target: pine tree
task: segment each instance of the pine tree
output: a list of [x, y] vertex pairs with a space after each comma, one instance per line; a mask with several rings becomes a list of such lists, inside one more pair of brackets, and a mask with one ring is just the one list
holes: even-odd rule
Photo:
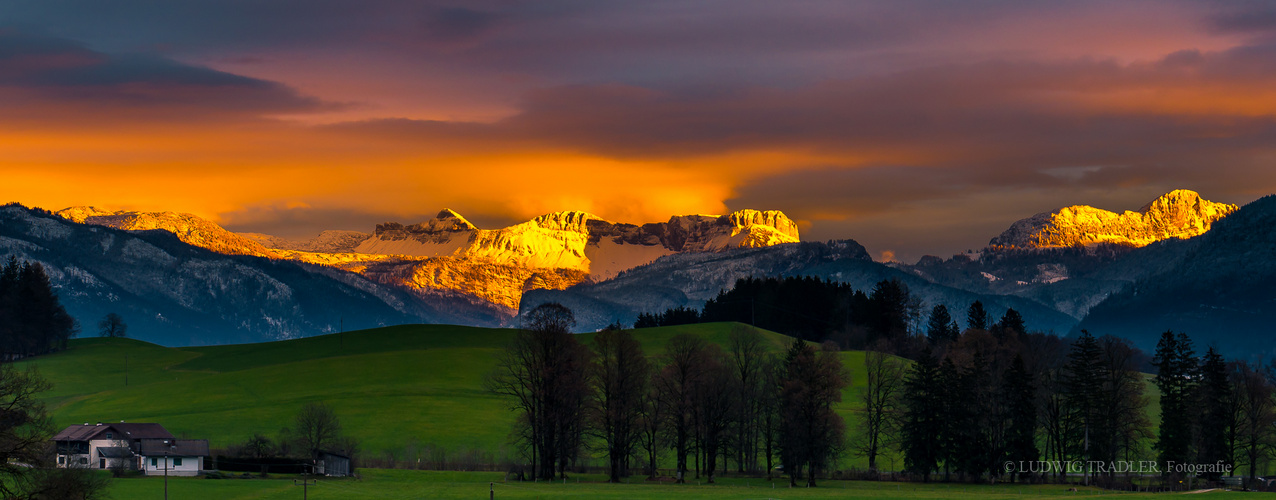
[[931, 343], [935, 345], [950, 341], [955, 340], [949, 326], [953, 321], [945, 304], [937, 304], [932, 310], [928, 320], [927, 335]]
[[988, 327], [988, 316], [981, 302], [977, 300], [971, 304], [968, 310], [967, 321], [967, 329], [986, 330]]
[[1097, 341], [1088, 331], [1082, 330], [1082, 334], [1074, 343], [1067, 356], [1062, 375], [1064, 400], [1071, 419], [1077, 423], [1073, 431], [1075, 435], [1068, 437], [1065, 444], [1072, 450], [1066, 454], [1075, 457], [1081, 457], [1088, 460], [1096, 456], [1094, 443], [1104, 432], [1099, 416], [1098, 400], [1103, 378], [1103, 371], [1100, 348]]
[[900, 432], [900, 446], [906, 470], [922, 475], [925, 481], [929, 480], [931, 474], [937, 470], [941, 452], [940, 443], [940, 430], [944, 422], [941, 397], [945, 390], [939, 379], [938, 366], [929, 347], [925, 347], [919, 358], [910, 369], [906, 379], [903, 400], [904, 411], [901, 419]]
[[1001, 331], [1006, 332], [1012, 331], [1021, 335], [1026, 332], [1026, 327], [1022, 315], [1017, 311], [1010, 307], [1002, 317], [997, 326]]
[[1026, 368], [1022, 355], [1017, 354], [1010, 367], [1004, 374], [1001, 390], [1006, 407], [1006, 418], [1008, 422], [1005, 438], [1004, 459], [1015, 463], [1039, 460], [1040, 452], [1036, 445], [1035, 437], [1037, 428], [1036, 389], [1032, 376]]
[[[1201, 382], [1198, 387], [1199, 395], [1197, 399], [1200, 403], [1197, 462], [1203, 464], [1212, 464], [1220, 462], [1231, 465], [1233, 461], [1228, 444], [1228, 436], [1230, 428], [1234, 427], [1232, 405], [1232, 388], [1228, 378], [1227, 363], [1214, 348], [1210, 347], [1204, 357], [1201, 367]], [[1216, 481], [1222, 474], [1209, 472], [1208, 477]]]
[[1155, 446], [1158, 453], [1158, 460], [1164, 464], [1171, 461], [1178, 463], [1187, 463], [1193, 454], [1191, 449], [1192, 437], [1191, 398], [1195, 391], [1195, 383], [1197, 367], [1190, 339], [1184, 334], [1175, 335], [1173, 331], [1165, 331], [1157, 344], [1153, 365], [1159, 369], [1154, 382], [1160, 391], [1161, 421], [1158, 434], [1159, 438]]

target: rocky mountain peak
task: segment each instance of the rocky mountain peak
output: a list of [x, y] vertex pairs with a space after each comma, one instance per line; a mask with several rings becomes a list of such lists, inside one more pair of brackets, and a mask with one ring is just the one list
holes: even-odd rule
[[1041, 213], [1014, 223], [1009, 229], [990, 241], [989, 246], [994, 249], [1022, 249], [1085, 246], [1108, 243], [1137, 247], [1172, 238], [1190, 238], [1207, 232], [1214, 222], [1237, 210], [1237, 205], [1212, 202], [1204, 199], [1196, 192], [1188, 190], [1174, 190], [1153, 200], [1136, 211], [1126, 211], [1120, 214], [1084, 205], [1065, 207], [1053, 212]]
[[751, 209], [745, 209], [730, 213], [726, 217], [735, 228], [744, 228], [757, 225], [770, 227], [783, 234], [797, 240], [799, 236], [797, 224], [786, 216], [783, 212], [776, 210], [763, 211]]
[[536, 217], [533, 221], [536, 226], [545, 229], [586, 233], [590, 232], [586, 223], [591, 220], [604, 220], [599, 217], [582, 211], [559, 211]]

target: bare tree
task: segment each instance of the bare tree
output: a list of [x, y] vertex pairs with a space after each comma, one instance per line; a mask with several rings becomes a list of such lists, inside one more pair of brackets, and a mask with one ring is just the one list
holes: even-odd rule
[[101, 337], [116, 338], [120, 338], [127, 337], [127, 325], [119, 314], [112, 312], [106, 315], [103, 319], [98, 322], [99, 331]]
[[657, 461], [660, 453], [664, 448], [665, 444], [663, 423], [667, 417], [663, 401], [656, 392], [654, 381], [644, 395], [640, 410], [640, 417], [638, 423], [640, 430], [639, 444], [647, 460], [646, 471], [648, 478], [655, 478], [657, 471]]
[[841, 448], [845, 427], [841, 417], [833, 411], [833, 404], [841, 401], [841, 390], [850, 383], [850, 377], [835, 352], [820, 351], [796, 338], [785, 358], [783, 372], [780, 381], [780, 430], [779, 441], [782, 463], [790, 479], [791, 486], [796, 486], [797, 479], [806, 468], [806, 486], [816, 487], [815, 479], [819, 472], [828, 466]]
[[309, 453], [312, 458], [317, 458], [319, 452], [335, 444], [341, 435], [341, 425], [333, 409], [324, 403], [309, 403], [302, 407], [295, 419], [295, 435], [299, 445]]
[[705, 343], [701, 338], [685, 334], [680, 334], [672, 338], [666, 343], [665, 354], [666, 363], [654, 380], [658, 395], [666, 413], [666, 423], [665, 428], [675, 453], [676, 465], [676, 480], [685, 483], [687, 468], [687, 455], [691, 452], [693, 435], [696, 429], [695, 390], [705, 377]]
[[866, 385], [861, 395], [861, 400], [864, 405], [864, 418], [855, 447], [858, 453], [868, 458], [869, 470], [877, 471], [876, 459], [885, 447], [884, 441], [893, 434], [894, 424], [899, 396], [903, 383], [905, 366], [898, 358], [885, 352], [886, 343], [879, 341], [874, 347], [865, 352]]
[[32, 370], [17, 370], [12, 364], [0, 364], [0, 457], [5, 457], [0, 463], [0, 499], [21, 494], [13, 485], [29, 472], [32, 465], [43, 465], [47, 441], [52, 433], [51, 421], [42, 402], [38, 398], [38, 394], [49, 389], [51, 385]]
[[735, 424], [734, 420], [737, 415], [737, 392], [730, 389], [733, 379], [732, 369], [725, 363], [725, 356], [717, 344], [708, 344], [705, 350], [701, 369], [703, 373], [699, 383], [693, 386], [699, 453], [703, 458], [704, 469], [708, 483], [713, 483], [719, 455], [726, 451], [726, 442], [729, 438], [729, 431]]
[[490, 391], [513, 398], [511, 410], [519, 412], [522, 425], [526, 425], [527, 432], [519, 435], [530, 443], [531, 461], [537, 477], [548, 480], [554, 477], [556, 467], [559, 475], [565, 475], [567, 463], [573, 460], [580, 445], [588, 387], [585, 373], [591, 353], [569, 333], [575, 322], [571, 310], [555, 302], [537, 306], [525, 316], [522, 329], [498, 359], [497, 367], [487, 378], [485, 385]]
[[241, 456], [258, 459], [275, 456], [276, 449], [270, 438], [262, 433], [255, 433], [243, 443], [240, 449]]
[[762, 416], [761, 405], [765, 402], [760, 394], [764, 391], [762, 370], [768, 353], [760, 333], [755, 329], [738, 324], [730, 333], [728, 344], [728, 360], [733, 378], [732, 383], [736, 393], [735, 433], [734, 437], [738, 472], [753, 472], [757, 469], [760, 428], [760, 423]]
[[590, 433], [604, 442], [603, 450], [609, 458], [609, 482], [619, 482], [620, 477], [628, 475], [628, 460], [634, 451], [639, 440], [643, 399], [647, 392], [650, 375], [649, 364], [640, 345], [630, 332], [622, 330], [606, 330], [598, 333], [594, 340], [594, 354], [589, 376], [591, 391], [594, 395], [589, 405]]
[[49, 440], [53, 433], [52, 424], [44, 405], [37, 397], [52, 386], [33, 370], [19, 370], [10, 364], [0, 364], [0, 458], [0, 498], [26, 500], [82, 499], [87, 500], [102, 498], [109, 483], [108, 479], [85, 469], [56, 467]]
[[1248, 481], [1254, 481], [1273, 443], [1276, 419], [1276, 409], [1273, 405], [1273, 385], [1258, 367], [1244, 361], [1238, 361], [1231, 375], [1233, 390], [1239, 400], [1240, 414], [1239, 431], [1240, 457], [1249, 468]]

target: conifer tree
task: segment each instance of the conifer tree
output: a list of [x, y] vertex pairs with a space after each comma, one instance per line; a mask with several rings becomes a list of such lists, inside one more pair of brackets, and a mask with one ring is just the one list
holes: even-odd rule
[[1185, 463], [1192, 457], [1192, 434], [1191, 399], [1194, 394], [1197, 367], [1190, 339], [1184, 334], [1175, 335], [1173, 331], [1165, 331], [1158, 342], [1153, 363], [1159, 369], [1154, 382], [1160, 391], [1161, 421], [1155, 447], [1158, 453], [1158, 460], [1164, 464], [1168, 462]]
[[981, 302], [977, 300], [971, 304], [968, 310], [967, 321], [967, 329], [986, 330], [988, 327], [988, 316]]
[[927, 334], [929, 341], [935, 345], [950, 341], [955, 340], [949, 325], [953, 322], [948, 310], [944, 304], [938, 304], [933, 307], [928, 321]]
[[1002, 317], [997, 326], [1001, 331], [1006, 332], [1012, 331], [1021, 335], [1026, 332], [1026, 327], [1022, 315], [1013, 308], [1009, 308]]
[[[1198, 422], [1198, 436], [1197, 463], [1206, 464], [1222, 463], [1230, 465], [1234, 463], [1228, 443], [1228, 435], [1235, 427], [1232, 387], [1228, 379], [1227, 363], [1214, 348], [1210, 347], [1204, 357], [1201, 367], [1201, 381], [1198, 387], [1199, 395], [1197, 399], [1200, 403], [1200, 418]], [[1216, 480], [1222, 475], [1218, 473], [1207, 473], [1209, 479]]]
[[1005, 438], [1005, 460], [1017, 463], [1039, 460], [1040, 452], [1036, 445], [1035, 437], [1037, 428], [1036, 390], [1031, 374], [1026, 368], [1022, 355], [1017, 354], [1010, 367], [1004, 375], [1001, 389], [1006, 408], [1006, 416], [1008, 423]]
[[911, 367], [906, 378], [903, 399], [904, 410], [900, 426], [900, 446], [904, 459], [905, 469], [916, 474], [921, 474], [924, 480], [928, 481], [932, 473], [937, 470], [941, 452], [941, 429], [944, 423], [942, 395], [945, 390], [939, 379], [939, 369], [930, 349], [925, 347], [919, 358]]
[[1066, 444], [1072, 450], [1066, 454], [1073, 457], [1080, 457], [1088, 460], [1096, 456], [1092, 442], [1104, 432], [1100, 421], [1099, 394], [1103, 379], [1103, 371], [1100, 347], [1097, 341], [1088, 331], [1082, 330], [1082, 334], [1074, 343], [1067, 356], [1062, 375], [1065, 404], [1070, 418], [1078, 424], [1071, 431], [1075, 434], [1067, 438]]

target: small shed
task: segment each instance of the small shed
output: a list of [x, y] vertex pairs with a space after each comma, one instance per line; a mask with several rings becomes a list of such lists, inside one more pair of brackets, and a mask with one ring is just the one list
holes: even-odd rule
[[318, 454], [318, 458], [315, 469], [315, 474], [333, 477], [344, 477], [352, 475], [352, 463], [350, 457], [330, 452], [320, 451]]

